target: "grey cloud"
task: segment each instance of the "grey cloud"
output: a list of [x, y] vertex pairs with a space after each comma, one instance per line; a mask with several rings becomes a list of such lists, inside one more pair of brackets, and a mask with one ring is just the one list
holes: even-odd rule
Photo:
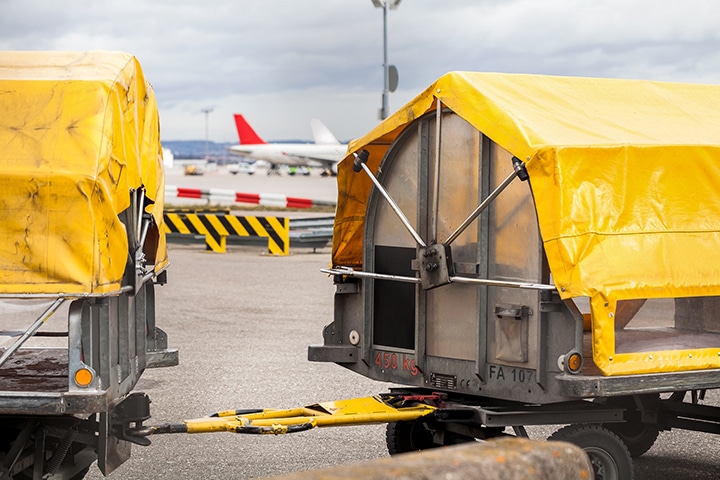
[[[374, 124], [382, 86], [382, 13], [367, 0], [293, 0], [251, 1], [142, 0], [106, 1], [0, 0], [0, 49], [118, 49], [137, 55], [155, 88], [161, 111], [184, 118], [179, 112], [197, 112], [201, 105], [218, 105], [218, 117], [221, 109], [262, 108], [253, 98], [260, 98], [277, 108], [294, 103], [293, 97], [304, 96], [329, 116], [346, 118], [338, 99], [344, 98], [365, 116], [364, 125]], [[398, 108], [400, 99], [409, 98], [448, 70], [472, 70], [635, 78], [720, 83], [720, 32], [715, 25], [720, 13], [720, 3], [710, 0], [685, 0], [681, 5], [673, 0], [606, 0], [599, 2], [560, 0], [465, 1], [403, 0], [398, 9], [388, 12], [389, 60], [400, 70], [400, 90], [391, 97], [391, 109]], [[337, 103], [330, 108], [318, 105], [329, 98]], [[224, 105], [241, 97], [243, 105]], [[175, 128], [172, 118], [163, 124]], [[230, 124], [224, 135], [233, 134]]]

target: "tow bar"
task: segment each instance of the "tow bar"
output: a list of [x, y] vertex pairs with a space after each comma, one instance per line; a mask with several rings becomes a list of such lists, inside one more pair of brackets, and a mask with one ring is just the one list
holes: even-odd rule
[[145, 437], [158, 434], [227, 432], [245, 434], [284, 434], [301, 432], [317, 427], [342, 426], [410, 421], [432, 414], [441, 407], [446, 397], [442, 394], [434, 393], [430, 395], [381, 394], [374, 396], [319, 403], [298, 408], [277, 410], [269, 409], [241, 410], [230, 410], [215, 413], [206, 417], [175, 423], [152, 426], [137, 425], [137, 429], [129, 425], [125, 426], [126, 437]]

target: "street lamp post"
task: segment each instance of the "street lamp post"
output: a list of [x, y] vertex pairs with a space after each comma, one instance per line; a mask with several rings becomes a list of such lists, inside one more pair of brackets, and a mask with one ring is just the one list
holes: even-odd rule
[[380, 119], [383, 120], [389, 115], [388, 101], [389, 93], [396, 90], [398, 76], [396, 66], [388, 64], [387, 33], [387, 13], [388, 9], [396, 9], [402, 0], [372, 0], [373, 6], [383, 9], [383, 59], [384, 81], [384, 87], [382, 97], [382, 105], [380, 113]]
[[201, 110], [205, 115], [205, 141], [206, 139], [205, 146], [205, 160], [208, 160], [209, 154], [209, 114], [215, 109], [211, 107], [208, 107]]

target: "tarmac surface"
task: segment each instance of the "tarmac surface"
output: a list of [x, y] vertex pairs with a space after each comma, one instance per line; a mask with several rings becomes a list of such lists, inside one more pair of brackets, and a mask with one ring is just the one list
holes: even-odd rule
[[[263, 247], [229, 247], [225, 254], [207, 253], [202, 245], [170, 245], [169, 283], [157, 290], [157, 322], [168, 334], [170, 346], [180, 350], [180, 366], [146, 371], [137, 387], [152, 399], [150, 424], [173, 423], [223, 410], [254, 408], [289, 408], [329, 400], [371, 395], [387, 391], [390, 385], [372, 381], [333, 364], [308, 362], [307, 345], [322, 342], [322, 327], [332, 321], [333, 282], [319, 271], [330, 264], [329, 247], [312, 254], [312, 249], [293, 249], [288, 257], [267, 256]], [[113, 479], [250, 479], [386, 457], [384, 425], [319, 429], [290, 435], [270, 436], [236, 435], [231, 433], [154, 435], [150, 447], [133, 446], [132, 458], [109, 477]], [[720, 479], [720, 448], [714, 435], [680, 431], [663, 432], [650, 451], [635, 461], [636, 479], [679, 478]], [[253, 179], [269, 180], [264, 174], [242, 177], [217, 174], [225, 182], [236, 182], [238, 190], [252, 192], [289, 193], [277, 190], [296, 181], [294, 195], [334, 197], [334, 180], [317, 176], [275, 179], [273, 189], [253, 189]], [[232, 188], [212, 182], [213, 176], [193, 177], [191, 182], [168, 180], [178, 186]], [[530, 438], [544, 439], [559, 427], [529, 427]], [[720, 405], [718, 392], [709, 392], [705, 404]], [[86, 478], [103, 478], [95, 465]]]
[[[332, 320], [332, 281], [318, 271], [329, 264], [329, 248], [316, 253], [300, 249], [283, 258], [266, 255], [263, 248], [231, 247], [226, 254], [206, 253], [201, 245], [170, 246], [169, 284], [157, 289], [157, 322], [168, 334], [171, 347], [180, 349], [180, 366], [146, 371], [137, 388], [152, 398], [150, 424], [173, 423], [222, 410], [252, 408], [289, 408], [324, 401], [371, 395], [387, 391], [390, 385], [364, 378], [337, 365], [307, 362], [307, 345], [322, 342], [322, 327]], [[152, 436], [151, 447], [133, 447], [133, 457], [109, 477], [115, 479], [249, 479], [357, 462], [386, 456], [384, 426], [324, 428], [290, 435], [270, 436], [240, 435], [225, 433]], [[663, 432], [652, 450], [635, 461], [636, 479], [676, 478], [717, 479], [720, 468], [720, 448], [714, 435], [680, 431]], [[557, 427], [530, 427], [530, 438], [544, 439]], [[710, 393], [708, 404], [720, 404], [714, 391]], [[103, 478], [95, 466], [87, 478]]]
[[[180, 350], [180, 366], [147, 370], [137, 387], [152, 399], [150, 424], [174, 423], [224, 410], [255, 408], [292, 408], [323, 401], [370, 395], [386, 391], [388, 386], [364, 378], [333, 364], [307, 362], [307, 345], [322, 342], [321, 330], [332, 318], [333, 282], [318, 270], [329, 265], [328, 250], [313, 254], [310, 250], [283, 257], [266, 256], [262, 247], [229, 247], [226, 254], [207, 253], [202, 245], [173, 246], [170, 250], [169, 283], [157, 290], [157, 324], [168, 333], [170, 347]], [[132, 458], [111, 475], [115, 479], [216, 479], [255, 478], [384, 456], [384, 430], [379, 426], [318, 430], [283, 436], [260, 436], [223, 433], [203, 434], [180, 434], [151, 437], [152, 445], [148, 447], [133, 446]], [[91, 478], [102, 478], [94, 466]]]

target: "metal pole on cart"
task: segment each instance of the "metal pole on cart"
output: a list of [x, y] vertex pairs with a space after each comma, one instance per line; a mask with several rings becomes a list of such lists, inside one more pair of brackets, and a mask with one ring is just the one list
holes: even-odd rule
[[0, 358], [0, 367], [31, 337], [37, 332], [40, 328], [57, 310], [66, 299], [63, 297], [58, 297], [48, 308], [15, 342], [4, 353]]

